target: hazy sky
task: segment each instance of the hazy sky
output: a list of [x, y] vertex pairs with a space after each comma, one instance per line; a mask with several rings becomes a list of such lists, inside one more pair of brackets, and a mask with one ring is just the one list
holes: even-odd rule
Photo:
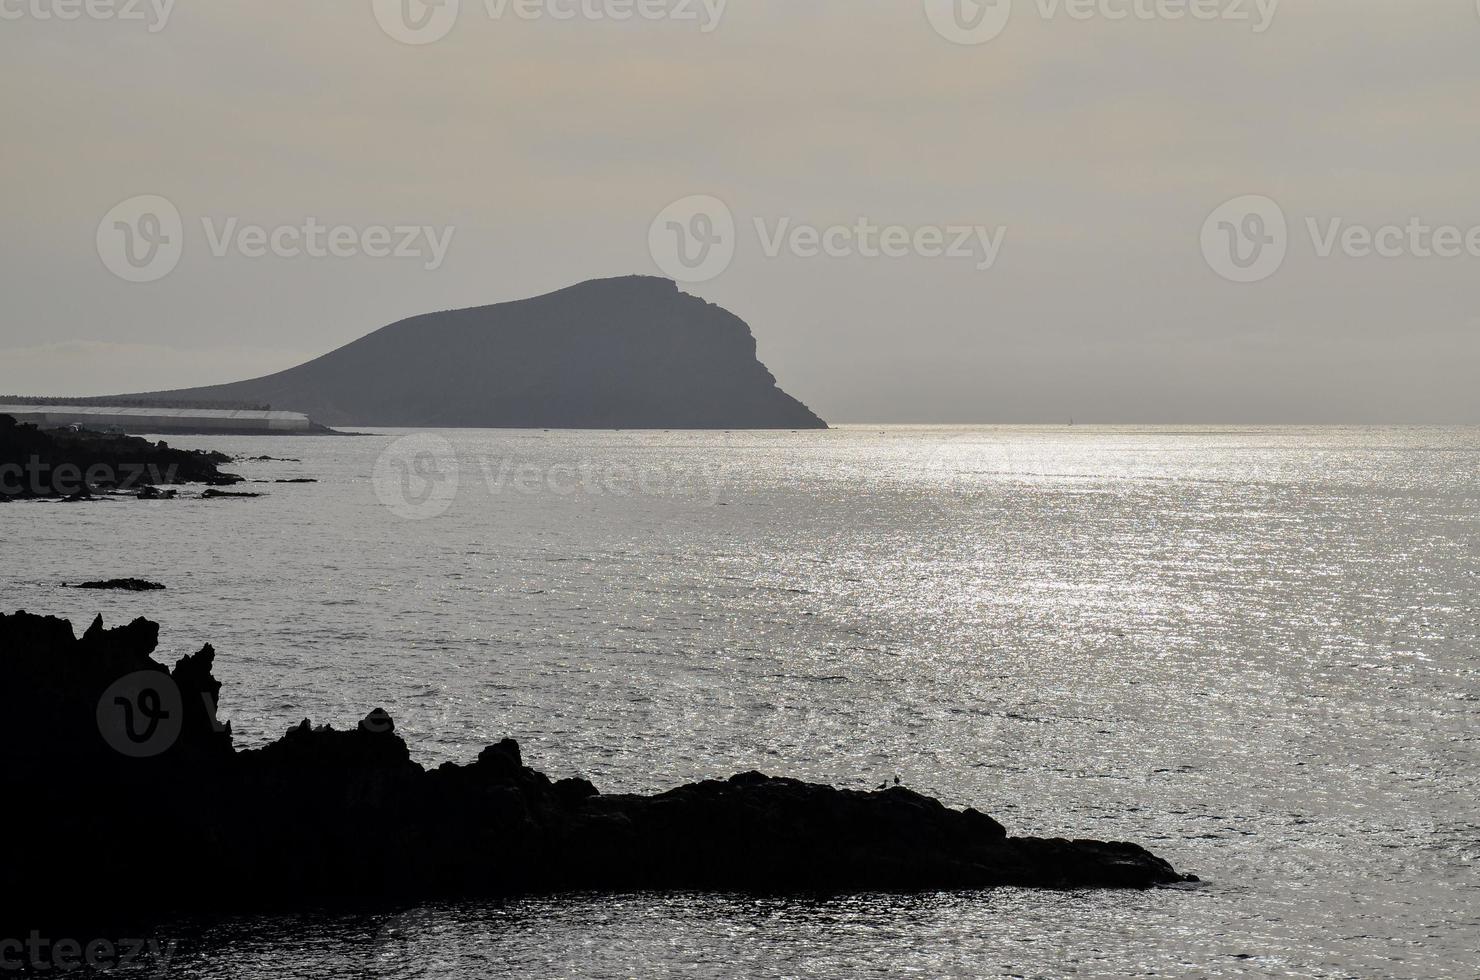
[[[515, 10], [523, 0], [461, 0], [460, 9], [408, 7], [443, 38], [420, 45], [395, 40], [394, 1], [304, 0], [91, 0], [95, 11], [143, 18], [89, 16], [84, 0], [0, 0], [0, 291], [0, 392], [83, 394], [231, 381], [289, 366], [410, 314], [531, 296], [591, 277], [662, 271], [649, 246], [649, 228], [669, 204], [694, 194], [721, 199], [735, 217], [734, 260], [710, 280], [683, 287], [744, 317], [781, 384], [831, 421], [1480, 421], [1480, 97], [1480, 9], [1467, 0], [1189, 0], [1212, 19], [1193, 19], [1179, 0], [1005, 0], [952, 19], [945, 0], [730, 0], [552, 0]], [[138, 284], [113, 274], [100, 255], [99, 233], [123, 235], [109, 211], [137, 195], [162, 195], [181, 215], [183, 256], [167, 276]], [[867, 255], [839, 229], [816, 256], [806, 230], [856, 226], [908, 228], [907, 255]], [[308, 221], [353, 229], [335, 255], [292, 254]], [[958, 227], [1000, 236], [990, 269], [975, 235], [970, 258], [933, 255]], [[420, 238], [381, 258], [375, 228], [431, 228], [445, 255]], [[1265, 196], [1282, 210], [1288, 233], [1280, 239], [1268, 211], [1213, 211], [1243, 195]], [[285, 230], [260, 258], [242, 226]], [[803, 235], [767, 255], [779, 222]], [[664, 19], [612, 19], [638, 6]]]

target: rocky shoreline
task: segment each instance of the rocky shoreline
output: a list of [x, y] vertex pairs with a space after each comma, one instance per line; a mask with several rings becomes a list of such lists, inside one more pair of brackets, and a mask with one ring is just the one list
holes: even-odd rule
[[64, 582], [62, 587], [68, 587], [87, 590], [105, 590], [138, 592], [163, 590], [167, 588], [162, 584], [136, 578], [124, 578], [81, 582], [70, 586]]
[[0, 667], [15, 693], [0, 754], [9, 787], [26, 803], [7, 832], [9, 884], [6, 915], [108, 914], [124, 901], [128, 910], [248, 911], [326, 903], [398, 902], [539, 892], [671, 889], [755, 892], [974, 889], [1004, 886], [1051, 888], [1145, 888], [1196, 880], [1135, 844], [1009, 836], [998, 821], [973, 809], [958, 811], [900, 786], [874, 792], [843, 790], [750, 772], [646, 796], [602, 793], [579, 776], [554, 780], [528, 766], [512, 738], [486, 748], [472, 764], [425, 769], [414, 761], [388, 714], [376, 709], [349, 731], [303, 722], [266, 747], [239, 751], [216, 713], [221, 686], [212, 674], [215, 652], [210, 644], [168, 668], [153, 659], [160, 627], [145, 619], [107, 630], [99, 617], [80, 638], [66, 620], [20, 613], [0, 616]]
[[199, 483], [218, 488], [242, 482], [242, 477], [219, 470], [232, 459], [217, 452], [173, 449], [163, 442], [153, 442], [139, 437], [69, 429], [40, 429], [34, 425], [17, 422], [12, 416], [0, 415], [0, 501], [43, 498], [85, 501], [104, 494], [137, 496], [146, 499], [168, 499], [172, 491], [158, 491], [159, 486]]

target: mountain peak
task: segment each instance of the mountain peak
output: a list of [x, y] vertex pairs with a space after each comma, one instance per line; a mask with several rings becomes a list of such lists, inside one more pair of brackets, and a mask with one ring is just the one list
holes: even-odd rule
[[249, 401], [306, 414], [325, 425], [404, 427], [635, 428], [826, 428], [824, 421], [780, 388], [756, 355], [756, 343], [748, 326], [734, 314], [679, 289], [673, 279], [632, 275], [585, 281], [548, 294], [488, 306], [426, 314], [393, 323], [331, 353], [278, 374], [230, 384], [126, 396], [171, 401]]

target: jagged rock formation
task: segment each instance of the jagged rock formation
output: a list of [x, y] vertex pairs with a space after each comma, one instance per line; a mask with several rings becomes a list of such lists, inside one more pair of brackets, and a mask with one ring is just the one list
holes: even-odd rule
[[215, 653], [210, 645], [166, 668], [152, 659], [159, 626], [143, 619], [109, 630], [98, 620], [78, 639], [69, 622], [21, 613], [0, 617], [0, 670], [10, 693], [0, 745], [8, 798], [25, 804], [8, 808], [0, 919], [175, 909], [249, 911], [327, 901], [409, 900], [561, 890], [703, 889], [752, 891], [971, 888], [1002, 885], [1141, 888], [1187, 880], [1166, 862], [1133, 844], [1009, 837], [997, 821], [974, 810], [957, 811], [904, 788], [862, 793], [747, 773], [650, 796], [604, 795], [583, 778], [552, 780], [526, 765], [513, 739], [489, 747], [470, 765], [445, 764], [429, 772], [413, 761], [387, 713], [376, 709], [348, 732], [303, 723], [264, 748], [238, 752], [216, 711], [221, 685], [212, 675]]
[[201, 482], [215, 487], [240, 482], [242, 477], [220, 471], [218, 467], [231, 461], [229, 456], [214, 452], [172, 449], [166, 444], [131, 436], [62, 429], [42, 430], [33, 425], [18, 423], [12, 416], [0, 415], [0, 501], [13, 498], [50, 497], [86, 498], [103, 491], [136, 490], [156, 498], [165, 494], [147, 494], [146, 487]]
[[825, 422], [784, 391], [757, 357], [756, 342], [747, 325], [731, 313], [679, 290], [671, 280], [633, 276], [587, 282], [536, 298], [476, 308], [427, 314], [400, 321], [308, 363], [267, 377], [223, 385], [120, 397], [152, 402], [247, 402], [305, 414], [330, 426], [577, 428], [826, 428]]
[[109, 590], [138, 592], [164, 590], [167, 586], [149, 581], [135, 578], [124, 578], [83, 582], [71, 587], [79, 589], [96, 590]]

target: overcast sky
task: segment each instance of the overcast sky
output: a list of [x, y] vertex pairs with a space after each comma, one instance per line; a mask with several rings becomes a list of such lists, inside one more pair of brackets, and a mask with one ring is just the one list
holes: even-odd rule
[[[721, 200], [734, 218], [733, 260], [684, 287], [743, 316], [782, 385], [831, 421], [1480, 422], [1480, 231], [1480, 144], [1480, 15], [1475, 0], [1296, 0], [1194, 0], [1216, 19], [1175, 19], [1177, 0], [1009, 0], [953, 18], [933, 0], [731, 0], [558, 0], [493, 17], [483, 0], [432, 10], [377, 0], [211, 0], [162, 9], [155, 0], [112, 0], [143, 20], [48, 17], [83, 0], [0, 0], [0, 227], [0, 393], [87, 394], [230, 381], [293, 365], [410, 314], [522, 298], [596, 276], [665, 272], [648, 234], [660, 212], [692, 194]], [[182, 216], [181, 258], [162, 278], [134, 283], [110, 271], [99, 242], [132, 220], [137, 259], [155, 232], [114, 207], [139, 195], [163, 196]], [[308, 220], [353, 229], [337, 256], [305, 254]], [[412, 255], [378, 257], [377, 227], [432, 229], [400, 249]], [[858, 240], [858, 224], [909, 230], [894, 257]], [[1287, 222], [1281, 238], [1265, 205], [1213, 212], [1247, 194], [1270, 199]], [[243, 228], [286, 229], [260, 258]], [[664, 19], [611, 20], [638, 2]], [[951, 256], [956, 229], [979, 229]]]

